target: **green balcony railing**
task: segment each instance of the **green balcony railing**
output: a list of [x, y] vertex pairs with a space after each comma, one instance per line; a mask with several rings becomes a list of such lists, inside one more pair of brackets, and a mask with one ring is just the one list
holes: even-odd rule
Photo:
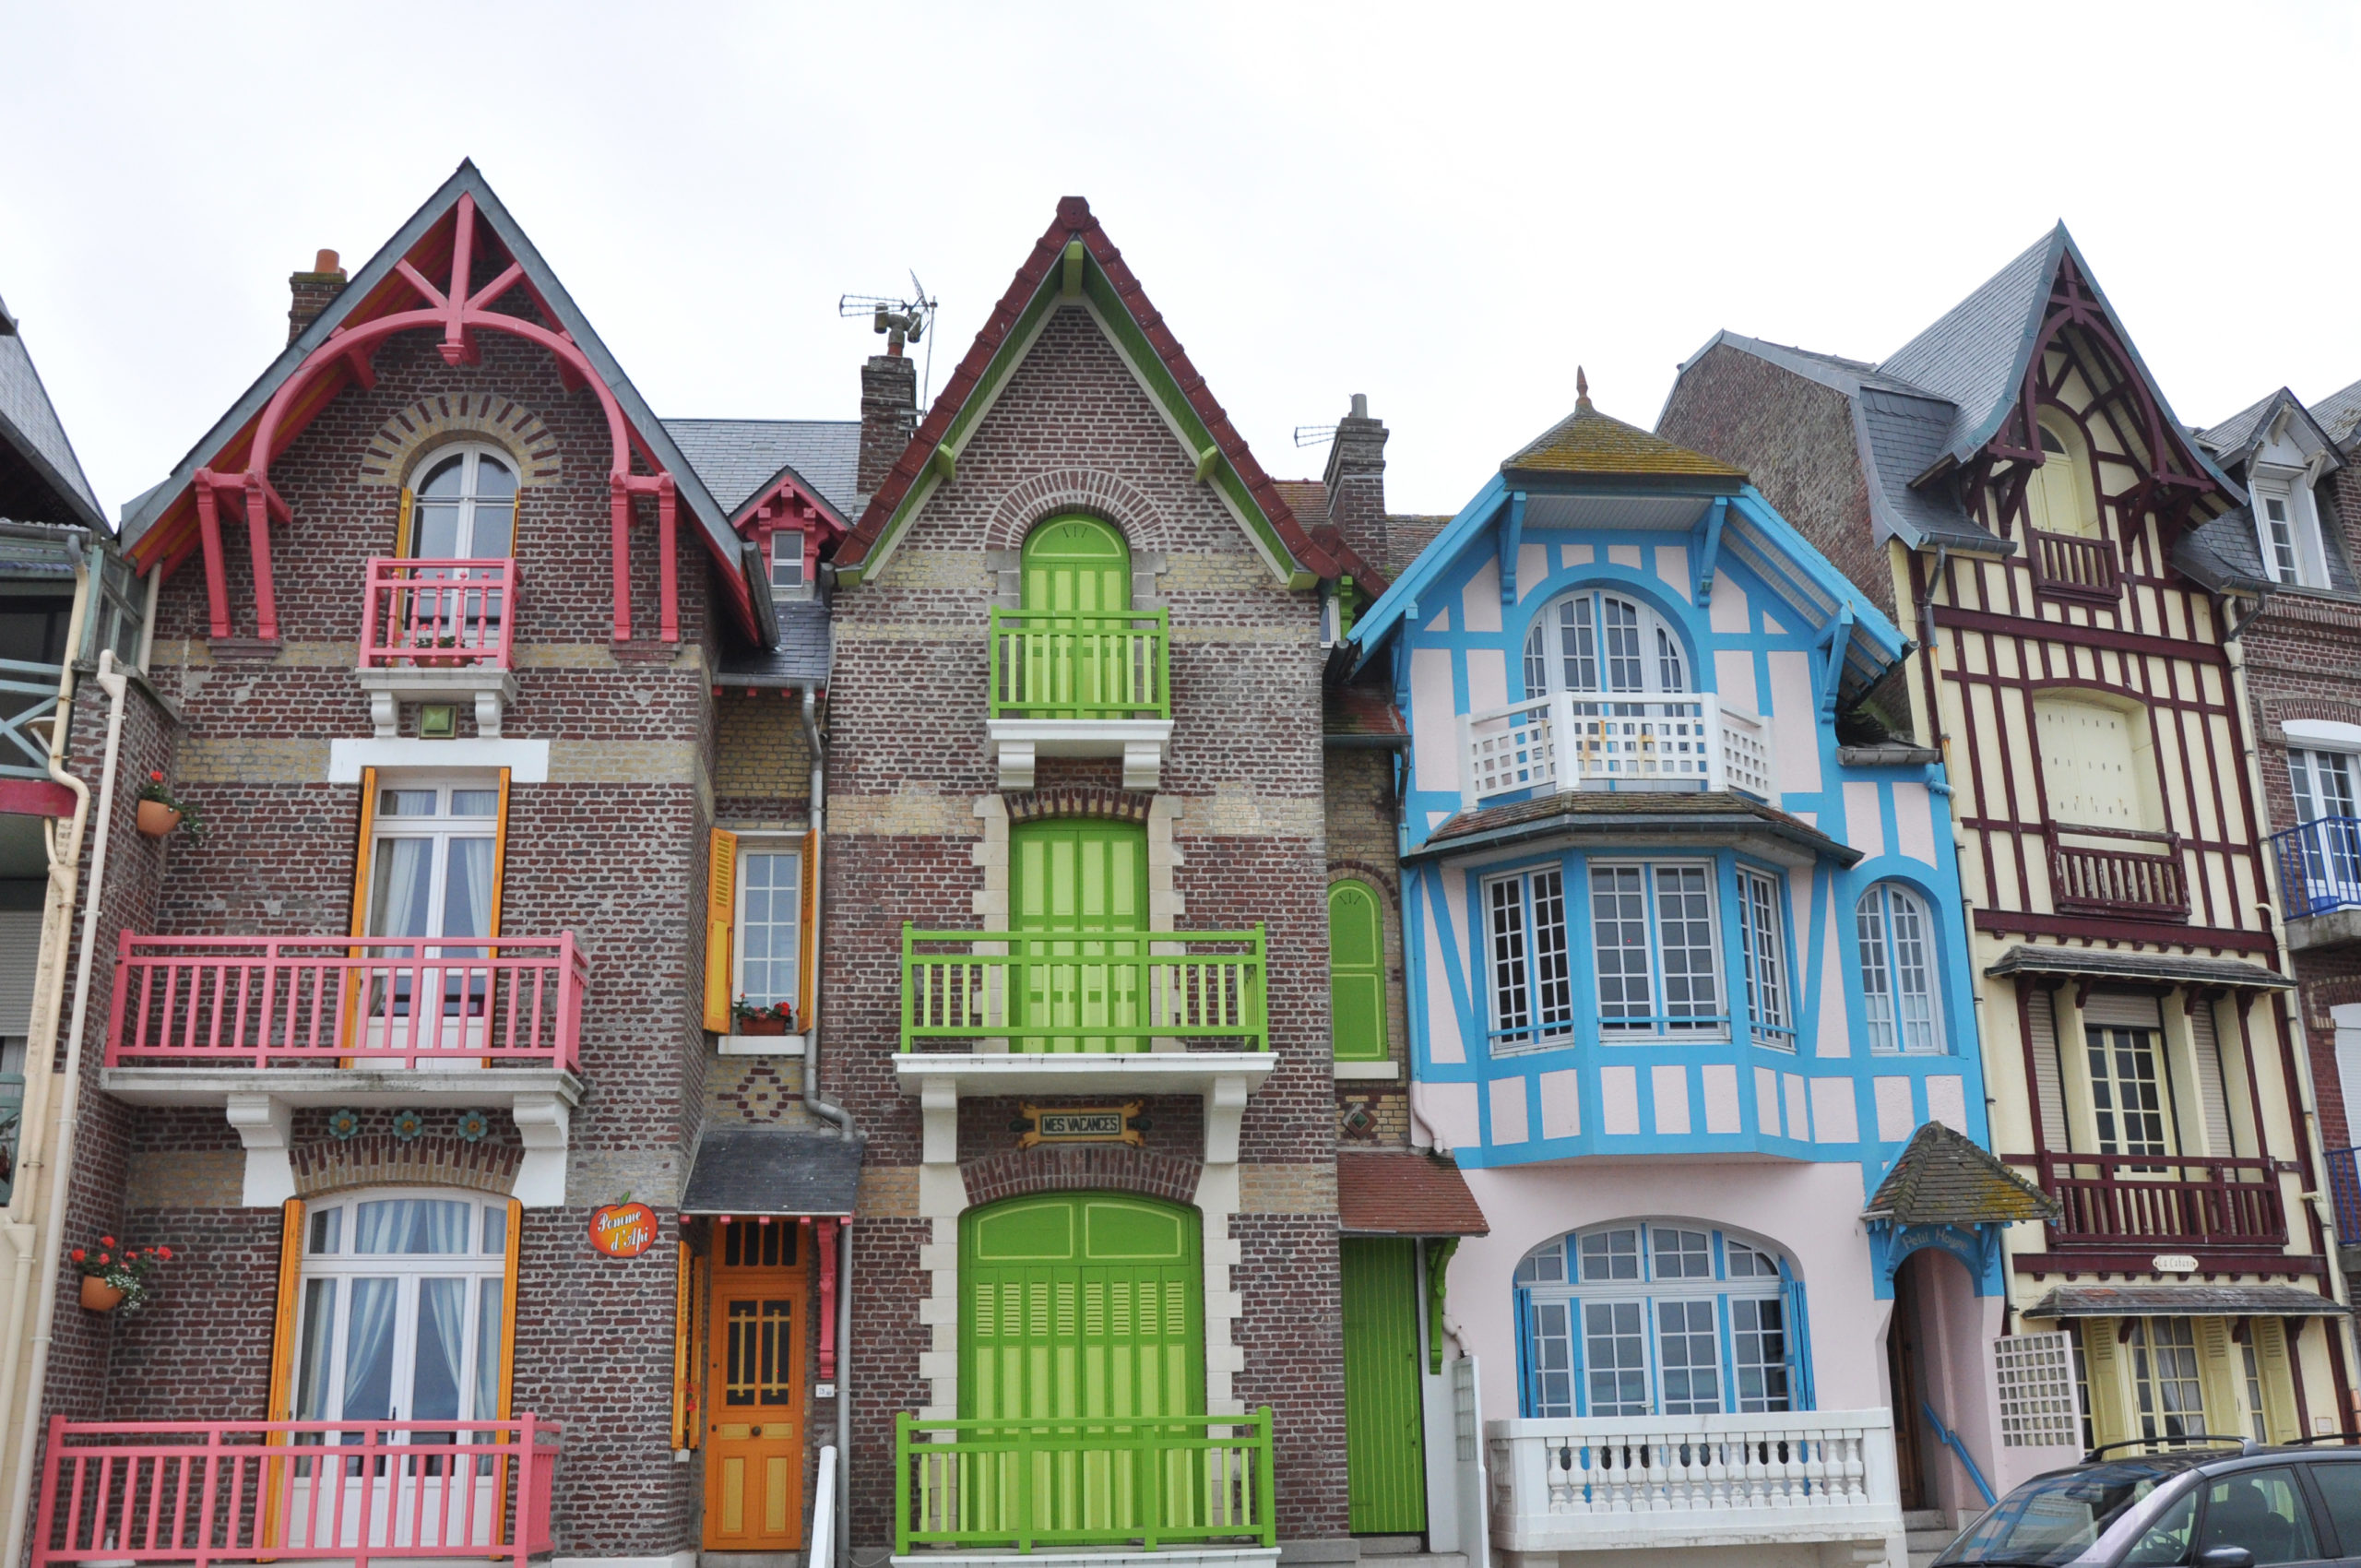
[[1264, 928], [1240, 932], [1002, 932], [923, 930], [904, 925], [901, 1050], [959, 1049], [962, 1042], [1001, 1039], [1015, 1052], [1125, 1052], [1151, 1051], [1155, 1039], [1219, 1040], [1254, 1051], [1268, 1050]]
[[1060, 1417], [928, 1421], [901, 1412], [896, 1421], [896, 1551], [898, 1556], [917, 1546], [986, 1546], [1030, 1551], [1037, 1548], [1135, 1544], [1151, 1550], [1166, 1544], [1235, 1538], [1275, 1546], [1271, 1408], [1265, 1406], [1248, 1416]]
[[994, 719], [1107, 720], [1169, 719], [1169, 616], [1165, 610], [1100, 613], [1024, 612], [995, 609], [991, 612], [991, 717]]

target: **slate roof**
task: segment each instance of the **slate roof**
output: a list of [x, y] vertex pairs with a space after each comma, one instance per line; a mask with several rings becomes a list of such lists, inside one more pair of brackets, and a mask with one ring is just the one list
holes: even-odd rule
[[[2279, 586], [2265, 571], [2250, 507], [2240, 505], [2184, 533], [2174, 544], [2172, 558], [2176, 567], [2211, 591], [2251, 594], [2273, 590]], [[2341, 564], [2334, 550], [2330, 551], [2332, 571]]]
[[827, 684], [831, 668], [832, 636], [828, 602], [821, 597], [805, 600], [782, 600], [775, 602], [779, 639], [771, 649], [733, 648], [722, 657], [716, 671], [715, 684], [726, 687], [795, 687]]
[[2269, 990], [2294, 990], [2295, 981], [2260, 965], [2241, 960], [2187, 956], [2121, 950], [2022, 944], [2011, 947], [1985, 972], [1991, 979], [2024, 973], [2046, 973], [2105, 979], [2114, 978], [2167, 983]]
[[859, 515], [860, 500], [856, 493], [860, 427], [860, 421], [690, 419], [667, 419], [663, 424], [719, 505], [733, 517], [749, 500], [772, 487], [785, 470], [790, 469], [848, 519]]
[[2331, 439], [2341, 445], [2351, 440], [2361, 422], [2361, 382], [2356, 382], [2330, 395], [2309, 408], [2311, 415]]
[[7, 471], [15, 464], [0, 465], [0, 512], [26, 521], [75, 522], [103, 532], [109, 526], [56, 413], [13, 316], [0, 300], [0, 437], [30, 473], [30, 483], [15, 482]]
[[839, 565], [860, 565], [884, 539], [884, 531], [1003, 350], [1027, 307], [1046, 289], [1060, 285], [1065, 246], [1079, 240], [1088, 262], [1095, 262], [1125, 312], [1266, 521], [1296, 562], [1323, 578], [1335, 575], [1335, 564], [1310, 537], [1227, 414], [1082, 196], [1062, 197], [1054, 219], [1035, 245], [957, 367], [836, 554]]
[[1940, 1122], [1922, 1123], [1867, 1204], [1864, 1218], [1890, 1220], [1898, 1225], [1965, 1225], [2054, 1218], [2059, 1210], [2057, 1202], [1966, 1136]]
[[2023, 1317], [2047, 1319], [2129, 1316], [2236, 1316], [2329, 1317], [2346, 1315], [2350, 1309], [2315, 1292], [2285, 1285], [2218, 1286], [2193, 1284], [2158, 1284], [2132, 1286], [2057, 1287], [2022, 1313]]
[[1639, 478], [1674, 476], [1686, 480], [1723, 480], [1744, 482], [1745, 470], [1682, 446], [1599, 412], [1584, 390], [1572, 413], [1501, 463], [1502, 473], [1539, 477], [1599, 477]]
[[1691, 836], [1717, 828], [1738, 833], [1768, 833], [1810, 853], [1826, 855], [1849, 867], [1861, 860], [1861, 852], [1835, 840], [1782, 810], [1728, 792], [1619, 791], [1578, 790], [1539, 795], [1526, 801], [1460, 812], [1434, 828], [1424, 844], [1402, 857], [1406, 861], [1465, 852], [1479, 845], [1523, 841], [1566, 832], [1626, 832], [1669, 826]]
[[843, 1217], [853, 1214], [863, 1142], [826, 1134], [761, 1127], [709, 1129], [700, 1142], [678, 1209], [683, 1215]]
[[1989, 438], [2017, 397], [2025, 361], [2040, 327], [2052, 280], [2071, 243], [2062, 221], [1880, 364], [1880, 372], [1953, 405], [1955, 412], [1940, 445], [1956, 461], [1964, 461]]
[[1335, 1159], [1340, 1230], [1347, 1234], [1403, 1236], [1483, 1236], [1489, 1234], [1489, 1223], [1455, 1162], [1419, 1152], [1342, 1151]]
[[2213, 426], [2197, 433], [2197, 440], [2217, 454], [2239, 453], [2248, 445], [2263, 423], [2265, 416], [2284, 396], [2292, 399], [2292, 394], [2283, 387], [2262, 398], [2251, 405]]

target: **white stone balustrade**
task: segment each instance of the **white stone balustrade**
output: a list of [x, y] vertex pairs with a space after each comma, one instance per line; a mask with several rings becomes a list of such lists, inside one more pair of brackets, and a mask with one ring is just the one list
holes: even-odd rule
[[1712, 694], [1651, 695], [1584, 693], [1559, 693], [1465, 716], [1460, 719], [1464, 791], [1471, 805], [1520, 790], [1556, 791], [1631, 788], [1740, 791], [1774, 802], [1770, 729], [1761, 719], [1725, 708]]

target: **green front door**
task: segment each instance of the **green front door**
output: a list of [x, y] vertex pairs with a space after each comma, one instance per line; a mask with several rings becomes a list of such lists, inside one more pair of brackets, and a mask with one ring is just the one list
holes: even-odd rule
[[[1188, 1207], [1125, 1194], [1085, 1193], [1021, 1197], [967, 1212], [961, 1228], [961, 1417], [979, 1420], [1201, 1414], [1204, 1408], [1203, 1295], [1199, 1216]], [[1112, 1538], [1137, 1533], [1144, 1504], [1141, 1474], [1112, 1463], [1105, 1431], [1076, 1424], [1033, 1430], [1029, 1474], [1016, 1456], [978, 1466], [967, 1478], [969, 1528], [990, 1529], [1016, 1515], [1016, 1488], [1028, 1487], [1037, 1528], [1104, 1530]], [[1177, 1523], [1191, 1515], [1198, 1491], [1198, 1455], [1170, 1455], [1161, 1486], [1163, 1519]]]
[[1148, 946], [1144, 940], [1110, 941], [1097, 933], [1145, 932], [1148, 925], [1145, 828], [1139, 825], [1086, 817], [1021, 823], [1011, 832], [1011, 930], [1020, 933], [1060, 933], [1056, 939], [1032, 939], [1018, 944], [1026, 961], [1020, 974], [1018, 1021], [1050, 1032], [1014, 1037], [1011, 1048], [1026, 1051], [1113, 1051], [1148, 1049], [1146, 1036], [1114, 1032], [1146, 1022], [1142, 968]]
[[1419, 1378], [1416, 1244], [1411, 1239], [1347, 1239], [1341, 1241], [1341, 1283], [1348, 1492], [1348, 1529], [1358, 1534], [1418, 1534], [1427, 1527]]

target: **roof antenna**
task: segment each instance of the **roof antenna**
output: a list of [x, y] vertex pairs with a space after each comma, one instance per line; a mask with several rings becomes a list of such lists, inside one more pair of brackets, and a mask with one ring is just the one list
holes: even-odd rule
[[1585, 371], [1578, 364], [1577, 371], [1577, 379], [1578, 409], [1591, 407]]
[[906, 344], [925, 341], [927, 349], [919, 410], [923, 413], [931, 393], [932, 339], [926, 335], [939, 310], [939, 300], [927, 294], [913, 270], [910, 275], [912, 289], [908, 298], [846, 293], [839, 298], [839, 317], [871, 316], [875, 333], [887, 337], [887, 355], [901, 358]]

